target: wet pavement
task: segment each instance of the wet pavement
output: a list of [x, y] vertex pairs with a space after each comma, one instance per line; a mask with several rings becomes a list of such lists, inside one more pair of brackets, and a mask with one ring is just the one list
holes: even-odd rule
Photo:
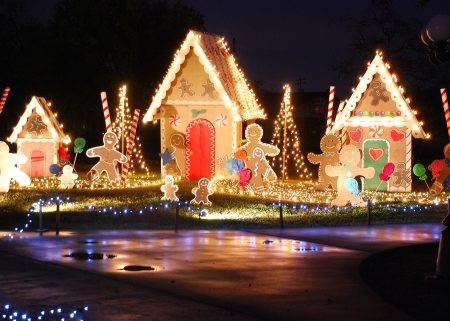
[[6, 236], [0, 239], [0, 303], [13, 306], [30, 312], [59, 306], [69, 309], [89, 307], [83, 320], [333, 320], [405, 320], [411, 318], [380, 298], [363, 282], [358, 272], [358, 265], [366, 258], [374, 253], [401, 246], [422, 243], [438, 242], [442, 224], [417, 224], [384, 226], [286, 229], [267, 229], [243, 231], [92, 231], [62, 232], [58, 237], [51, 230], [40, 237], [38, 233], [29, 232], [18, 235], [12, 239]]

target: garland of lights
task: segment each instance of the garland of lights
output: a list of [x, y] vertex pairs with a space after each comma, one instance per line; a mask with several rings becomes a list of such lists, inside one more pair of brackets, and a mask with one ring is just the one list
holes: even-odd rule
[[290, 85], [284, 85], [284, 92], [283, 101], [281, 105], [280, 111], [275, 122], [275, 128], [271, 142], [271, 144], [277, 146], [282, 151], [279, 157], [274, 157], [271, 166], [275, 168], [277, 167], [277, 162], [281, 173], [282, 180], [288, 179], [288, 164], [292, 163], [292, 165], [295, 169], [298, 176], [302, 179], [310, 179], [312, 175], [308, 171], [305, 165], [303, 155], [301, 155], [299, 137], [296, 125], [293, 120], [293, 106], [291, 105], [290, 92]]
[[[131, 111], [128, 105], [128, 99], [126, 95], [126, 85], [120, 88], [119, 94], [120, 100], [119, 105], [116, 109], [116, 116], [115, 120], [112, 124], [112, 129], [119, 139], [116, 149], [120, 150], [124, 155], [128, 147], [126, 146], [130, 132], [132, 124], [132, 116]], [[142, 150], [139, 136], [136, 136], [131, 159], [129, 173], [134, 174], [136, 173], [136, 164], [139, 165], [140, 169], [145, 171], [148, 177], [149, 173], [149, 170], [145, 163], [141, 150]]]

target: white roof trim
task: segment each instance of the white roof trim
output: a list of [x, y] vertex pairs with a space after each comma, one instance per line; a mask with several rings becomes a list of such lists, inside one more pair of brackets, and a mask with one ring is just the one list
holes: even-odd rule
[[[43, 122], [47, 125], [47, 130], [52, 134], [54, 142], [62, 142], [67, 143], [70, 141], [69, 137], [64, 134], [60, 128], [56, 129], [54, 125], [59, 126], [58, 122], [54, 119], [55, 124], [51, 121], [50, 117], [54, 117], [54, 116], [47, 106], [43, 106], [39, 100], [46, 104], [45, 99], [33, 96], [30, 102], [27, 106], [25, 111], [22, 115], [8, 140], [12, 143], [16, 142], [20, 133], [23, 129], [26, 124], [29, 117], [32, 113], [35, 108], [37, 113], [41, 117]], [[49, 115], [45, 112], [44, 108], [47, 108]], [[60, 136], [59, 131], [63, 134]]]
[[387, 90], [390, 94], [391, 99], [396, 103], [397, 110], [401, 111], [401, 117], [360, 117], [358, 122], [353, 119], [351, 122], [352, 126], [359, 125], [382, 122], [386, 124], [387, 127], [397, 126], [394, 124], [399, 123], [412, 129], [413, 136], [416, 138], [426, 138], [427, 136], [414, 114], [411, 108], [393, 79], [381, 56], [377, 53], [364, 75], [343, 109], [340, 117], [336, 121], [331, 130], [332, 132], [336, 132], [342, 129], [346, 125], [350, 125], [347, 120], [352, 116], [352, 112], [361, 98], [376, 73], [380, 74], [380, 79], [385, 85]]
[[210, 81], [214, 84], [214, 88], [218, 93], [224, 105], [230, 112], [230, 117], [236, 121], [240, 121], [241, 117], [239, 116], [237, 106], [233, 103], [223, 87], [217, 73], [211, 64], [197, 40], [202, 35], [195, 35], [194, 32], [190, 31], [187, 36], [181, 47], [177, 52], [167, 74], [152, 100], [150, 107], [143, 118], [144, 122], [152, 121], [157, 110], [160, 106], [179, 70], [181, 65], [185, 60], [186, 55], [189, 53], [191, 47], [193, 47], [195, 53], [199, 58], [200, 63], [204, 66], [205, 71], [209, 77]]

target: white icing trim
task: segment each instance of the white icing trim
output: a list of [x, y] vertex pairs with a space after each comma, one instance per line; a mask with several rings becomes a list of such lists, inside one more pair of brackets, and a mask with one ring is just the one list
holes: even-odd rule
[[[369, 126], [374, 122], [380, 122], [379, 118], [384, 120], [381, 121], [388, 127], [395, 126], [390, 120], [397, 121], [397, 118], [401, 118], [403, 126], [406, 126], [413, 129], [414, 137], [417, 138], [424, 138], [427, 136], [422, 127], [413, 113], [411, 108], [398, 88], [380, 55], [377, 53], [375, 57], [364, 75], [343, 109], [341, 116], [332, 127], [332, 132], [337, 132], [345, 126], [355, 126], [356, 122], [353, 121], [349, 123], [348, 120], [352, 116], [352, 112], [363, 95], [376, 73], [380, 74], [381, 81], [385, 84], [386, 88], [390, 94], [391, 98], [396, 104], [396, 109], [402, 112], [403, 117], [366, 117], [364, 116], [359, 118], [358, 125]], [[369, 122], [365, 119], [370, 119], [373, 121]]]
[[165, 102], [165, 105], [209, 105], [224, 106], [224, 102], [222, 101], [196, 101], [178, 100], [169, 100]]

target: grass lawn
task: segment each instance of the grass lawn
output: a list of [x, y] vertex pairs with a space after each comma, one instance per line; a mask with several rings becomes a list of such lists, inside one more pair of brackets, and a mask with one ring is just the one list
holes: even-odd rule
[[[119, 189], [111, 189], [105, 181], [95, 185], [94, 189], [84, 181], [79, 181], [76, 188], [69, 190], [41, 187], [54, 185], [55, 180], [34, 180], [32, 189], [12, 189], [0, 196], [0, 230], [33, 229], [38, 228], [38, 213], [29, 210], [40, 198], [46, 202], [43, 208], [43, 227], [51, 229], [55, 227], [56, 196], [61, 197], [61, 229], [173, 229], [175, 225], [176, 204], [169, 201], [161, 201], [163, 194], [160, 189], [163, 183], [156, 175], [144, 179], [137, 177], [130, 177], [130, 186], [142, 186]], [[311, 183], [297, 181], [267, 182], [265, 194], [241, 191], [232, 180], [213, 181], [214, 193], [209, 198], [213, 205], [191, 205], [190, 202], [194, 197], [191, 190], [198, 185], [196, 181], [179, 181], [174, 182], [180, 187], [177, 195], [180, 200], [178, 225], [180, 229], [227, 229], [272, 228], [280, 227], [280, 207], [282, 210], [284, 227], [333, 226], [366, 225], [368, 217], [368, 209], [350, 206], [337, 208], [328, 206], [336, 195], [335, 191], [316, 192]], [[363, 192], [363, 199], [370, 198], [374, 202], [371, 207], [371, 224], [387, 224], [434, 222], [440, 222], [447, 213], [448, 192], [443, 193], [437, 198], [431, 198], [425, 190], [408, 193]], [[202, 209], [208, 210], [208, 216], [199, 218], [199, 214]], [[421, 181], [415, 186], [426, 186]]]

